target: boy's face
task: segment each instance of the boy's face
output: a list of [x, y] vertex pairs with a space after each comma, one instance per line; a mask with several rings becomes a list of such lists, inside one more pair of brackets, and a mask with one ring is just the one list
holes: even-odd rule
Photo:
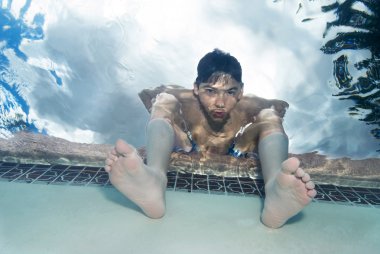
[[234, 79], [229, 75], [224, 74], [220, 74], [216, 79], [213, 79], [213, 82], [207, 83], [202, 83], [198, 86], [194, 83], [194, 94], [198, 97], [200, 102], [203, 107], [205, 112], [213, 122], [220, 123], [224, 121], [228, 118], [230, 113], [234, 108], [238, 102], [241, 98], [243, 93], [242, 85]]

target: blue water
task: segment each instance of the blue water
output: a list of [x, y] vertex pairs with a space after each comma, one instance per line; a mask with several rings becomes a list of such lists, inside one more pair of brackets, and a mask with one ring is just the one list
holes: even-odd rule
[[[294, 4], [293, 11], [277, 11], [285, 5], [283, 1], [271, 1], [254, 5], [248, 1], [204, 5], [201, 0], [181, 6], [169, 1], [163, 1], [169, 17], [152, 17], [146, 14], [156, 15], [154, 6], [144, 5], [132, 0], [126, 1], [124, 6], [117, 6], [117, 1], [95, 1], [91, 4], [79, 1], [56, 3], [52, 1], [10, 1], [0, 1], [0, 137], [10, 137], [14, 133], [23, 130], [57, 136], [80, 142], [112, 143], [118, 137], [123, 137], [135, 145], [143, 145], [147, 112], [139, 102], [136, 94], [141, 89], [167, 83], [178, 83], [190, 88], [195, 76], [194, 67], [201, 56], [209, 50], [218, 47], [239, 55], [244, 50], [240, 57], [243, 67], [243, 78], [256, 77], [248, 71], [252, 60], [253, 66], [260, 66], [260, 51], [253, 45], [239, 44], [239, 38], [252, 37], [253, 41], [265, 41], [261, 47], [270, 47], [271, 42], [277, 45], [277, 57], [282, 54], [283, 48], [301, 62], [314, 57], [317, 63], [307, 71], [293, 92], [291, 82], [286, 82], [286, 77], [279, 82], [275, 74], [272, 90], [276, 91], [276, 84], [287, 84], [290, 88], [281, 87], [282, 94], [268, 93], [289, 101], [291, 108], [285, 119], [290, 119], [285, 125], [294, 139], [293, 148], [295, 152], [319, 151], [332, 156], [367, 157], [379, 156], [380, 123], [379, 46], [379, 4], [375, 1], [345, 1], [315, 8], [314, 1]], [[323, 32], [316, 40], [301, 27], [310, 25], [323, 24]], [[291, 71], [298, 68], [268, 60], [268, 70], [263, 69], [263, 78], [268, 76], [274, 64]], [[171, 20], [187, 13], [191, 16], [193, 12], [200, 14], [191, 20], [185, 18], [183, 27]], [[301, 49], [308, 44], [314, 47], [305, 53]], [[286, 42], [291, 36], [296, 40], [292, 43]], [[210, 23], [197, 23], [201, 19]], [[312, 7], [318, 11], [307, 12]], [[247, 54], [252, 50], [253, 58]], [[217, 30], [223, 24], [225, 29]], [[282, 29], [272, 30], [282, 25]]]
[[[24, 22], [24, 17], [29, 8], [32, 1], [28, 0], [20, 10], [17, 18], [11, 13], [10, 9], [12, 5], [12, 1], [8, 1], [4, 8], [0, 8], [0, 22], [2, 29], [2, 33], [0, 33], [1, 48], [0, 53], [0, 71], [1, 75], [0, 80], [0, 92], [4, 100], [1, 101], [1, 106], [0, 110], [1, 122], [0, 128], [1, 132], [4, 136], [9, 136], [9, 133], [12, 133], [23, 130], [45, 133], [43, 129], [38, 129], [28, 118], [30, 106], [21, 92], [21, 88], [22, 84], [18, 82], [16, 75], [5, 52], [7, 50], [11, 50], [17, 57], [26, 62], [28, 58], [28, 56], [20, 50], [20, 45], [23, 40], [30, 40], [34, 41], [39, 40], [43, 40], [44, 36], [43, 30], [44, 18], [44, 14], [35, 14], [32, 24], [29, 25]], [[15, 111], [19, 113], [11, 114]], [[2, 0], [0, 3], [3, 5]]]

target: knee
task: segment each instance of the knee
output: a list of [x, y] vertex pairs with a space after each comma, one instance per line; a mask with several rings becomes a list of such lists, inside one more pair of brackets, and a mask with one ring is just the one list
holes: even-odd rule
[[156, 107], [170, 108], [178, 105], [179, 104], [178, 100], [174, 95], [167, 93], [164, 92], [157, 95], [153, 102], [153, 108]]
[[170, 94], [166, 93], [162, 93], [158, 95], [157, 96], [152, 106], [151, 115], [151, 120], [156, 119], [164, 119], [170, 123], [171, 124], [172, 123], [174, 118], [178, 113], [180, 109], [180, 105], [177, 99], [177, 98]]
[[167, 117], [162, 117], [158, 116], [156, 117], [151, 117], [148, 123], [148, 126], [152, 125], [156, 125], [161, 123], [162, 124], [170, 124], [168, 125], [172, 126], [172, 121], [171, 119]]
[[277, 112], [273, 109], [262, 109], [257, 116], [256, 119], [257, 122], [267, 122], [278, 123], [282, 123], [282, 119]]
[[284, 133], [284, 131], [282, 125], [282, 119], [275, 110], [271, 109], [264, 109], [260, 111], [256, 118], [259, 128], [259, 138], [261, 139], [271, 134], [276, 133]]

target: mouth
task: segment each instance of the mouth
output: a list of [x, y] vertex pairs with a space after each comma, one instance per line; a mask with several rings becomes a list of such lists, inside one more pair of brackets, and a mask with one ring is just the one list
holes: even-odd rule
[[213, 117], [216, 118], [221, 119], [225, 118], [226, 114], [226, 112], [222, 111], [213, 111], [212, 114]]

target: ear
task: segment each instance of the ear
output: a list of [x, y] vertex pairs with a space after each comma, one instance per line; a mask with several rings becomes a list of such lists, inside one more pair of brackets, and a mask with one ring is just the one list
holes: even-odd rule
[[194, 83], [193, 86], [193, 90], [194, 94], [198, 96], [199, 94], [199, 90], [198, 85]]
[[239, 93], [237, 98], [238, 100], [238, 101], [242, 99], [244, 91], [243, 87], [242, 87]]

